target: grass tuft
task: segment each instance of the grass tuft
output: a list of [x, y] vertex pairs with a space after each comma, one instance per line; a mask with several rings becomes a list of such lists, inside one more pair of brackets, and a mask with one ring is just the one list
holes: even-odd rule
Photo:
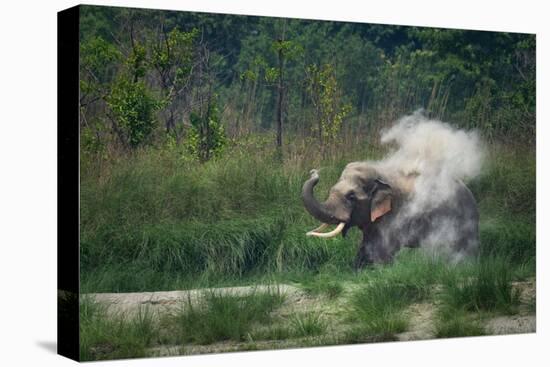
[[127, 317], [127, 315], [107, 316], [107, 308], [103, 305], [95, 302], [85, 296], [80, 302], [80, 358], [85, 361], [108, 359], [130, 358], [145, 357], [147, 348], [157, 342], [158, 331], [153, 320], [153, 316], [148, 307], [141, 307], [135, 317]]
[[456, 337], [477, 336], [481, 336], [486, 334], [480, 320], [475, 318], [475, 315], [469, 315], [464, 312], [458, 312], [440, 314], [436, 321], [435, 334], [437, 338], [449, 338]]
[[451, 273], [444, 279], [444, 286], [442, 296], [442, 301], [445, 306], [455, 310], [462, 310], [474, 312], [485, 311], [495, 311], [510, 314], [516, 313], [519, 302], [519, 291], [512, 288], [512, 277], [513, 271], [510, 269], [509, 262], [501, 258], [487, 258], [477, 262], [470, 267], [470, 271], [460, 275], [457, 272]]
[[336, 279], [334, 279], [336, 276], [328, 274], [322, 274], [302, 283], [301, 284], [301, 288], [309, 295], [314, 296], [323, 295], [332, 300], [338, 298], [344, 292], [344, 288], [342, 284]]
[[327, 322], [323, 319], [320, 313], [314, 312], [310, 312], [302, 314], [297, 314], [290, 318], [290, 322], [293, 332], [294, 337], [304, 337], [317, 336], [323, 334], [326, 330], [328, 326]]
[[351, 299], [351, 306], [348, 312], [350, 321], [360, 322], [361, 326], [361, 330], [371, 335], [380, 334], [393, 334], [405, 331], [407, 324], [406, 318], [402, 311], [409, 304], [422, 298], [424, 292], [419, 288], [412, 286], [394, 282], [382, 281], [370, 284], [363, 289], [354, 293]]
[[204, 292], [204, 304], [198, 305], [193, 304], [190, 299], [186, 300], [181, 311], [165, 320], [164, 324], [173, 325], [175, 343], [186, 343], [209, 344], [223, 340], [245, 341], [254, 323], [269, 323], [271, 319], [271, 313], [284, 302], [284, 296], [278, 292], [260, 293], [254, 293], [246, 295], [223, 295], [215, 291]]

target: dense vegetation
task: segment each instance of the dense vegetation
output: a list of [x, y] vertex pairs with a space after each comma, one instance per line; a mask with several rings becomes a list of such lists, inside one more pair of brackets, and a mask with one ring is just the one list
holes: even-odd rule
[[186, 145], [188, 154], [203, 161], [212, 158], [225, 146], [233, 146], [252, 133], [277, 132], [272, 141], [280, 146], [294, 144], [293, 137], [316, 140], [320, 148], [335, 141], [356, 136], [375, 136], [377, 131], [404, 114], [423, 107], [429, 115], [463, 127], [480, 129], [488, 139], [521, 139], [534, 143], [535, 119], [535, 35], [317, 21], [115, 8], [83, 7], [81, 23], [81, 124], [84, 151], [94, 153], [136, 149], [141, 146], [160, 146]]
[[[473, 313], [514, 313], [519, 301], [510, 283], [535, 276], [535, 41], [533, 35], [191, 13], [84, 6], [81, 15], [81, 287], [83, 292], [151, 291], [279, 281], [300, 283], [306, 293], [336, 299], [344, 293], [343, 281], [363, 285], [351, 297], [344, 321], [356, 325], [339, 342], [388, 340], [408, 326], [402, 311], [411, 304], [433, 298], [443, 305], [438, 312], [437, 336], [482, 335], [483, 331]], [[348, 161], [382, 158], [386, 148], [378, 144], [379, 133], [401, 116], [423, 107], [427, 115], [466, 129], [477, 129], [487, 144], [488, 156], [481, 176], [468, 183], [481, 207], [481, 258], [455, 267], [406, 252], [393, 265], [354, 272], [352, 267], [359, 231], [351, 231], [347, 238], [322, 239], [305, 237], [305, 232], [319, 224], [302, 209], [300, 189], [311, 168], [323, 168], [318, 193], [325, 193]], [[162, 342], [149, 316], [113, 328], [113, 321], [98, 317], [100, 306], [84, 301], [80, 316], [90, 322], [80, 329], [87, 338], [82, 351], [88, 360], [103, 357], [85, 348], [112, 338], [123, 343], [109, 357], [142, 355], [144, 346]], [[212, 295], [211, 308], [227, 304], [223, 310], [242, 315], [243, 324], [225, 329], [232, 316], [217, 318], [217, 313], [199, 309], [175, 317], [178, 323], [198, 332], [186, 335], [173, 331], [177, 342], [211, 342], [225, 338], [241, 340], [253, 321], [237, 302], [253, 306], [262, 300], [219, 299]], [[253, 336], [257, 341], [323, 333], [327, 326], [319, 315], [309, 315]], [[214, 324], [195, 324], [197, 314]], [[436, 285], [444, 289], [436, 294], [433, 290]]]

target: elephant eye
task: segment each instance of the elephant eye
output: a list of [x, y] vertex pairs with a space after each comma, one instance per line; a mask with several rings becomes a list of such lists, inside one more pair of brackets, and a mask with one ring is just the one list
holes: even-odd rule
[[354, 201], [356, 198], [355, 194], [354, 192], [351, 192], [347, 193], [345, 197], [346, 197], [346, 199], [350, 201]]

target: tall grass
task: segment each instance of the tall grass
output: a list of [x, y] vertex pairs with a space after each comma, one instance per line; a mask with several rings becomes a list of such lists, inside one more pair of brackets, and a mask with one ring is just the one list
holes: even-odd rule
[[[352, 265], [360, 235], [357, 230], [351, 230], [348, 238], [322, 239], [306, 237], [305, 232], [319, 224], [304, 211], [300, 198], [301, 185], [307, 179], [310, 168], [321, 168], [321, 180], [315, 192], [322, 200], [348, 161], [380, 157], [384, 151], [375, 145], [340, 146], [329, 159], [322, 160], [314, 149], [297, 141], [288, 146], [283, 163], [274, 157], [270, 148], [260, 144], [238, 145], [230, 149], [219, 159], [202, 164], [189, 160], [177, 149], [151, 148], [115, 158], [100, 166], [82, 161], [81, 194], [81, 285], [83, 292], [110, 291], [138, 291], [195, 287], [200, 284], [214, 284], [256, 278], [272, 274], [310, 274], [313, 278], [320, 274], [352, 274]], [[481, 214], [481, 257], [504, 256], [515, 266], [529, 268], [534, 274], [535, 238], [534, 216], [535, 164], [533, 152], [529, 149], [492, 146], [489, 150], [489, 159], [483, 175], [469, 184], [480, 204]], [[383, 274], [403, 272], [402, 279], [414, 273], [416, 264], [407, 269], [405, 265]]]
[[290, 318], [290, 322], [293, 332], [292, 336], [300, 337], [304, 337], [317, 336], [323, 334], [327, 329], [328, 324], [322, 317], [321, 313], [317, 312], [309, 312], [304, 314], [297, 314]]
[[437, 337], [454, 337], [484, 335], [483, 319], [495, 314], [512, 314], [517, 313], [520, 302], [519, 290], [512, 287], [512, 282], [516, 270], [507, 257], [482, 257], [477, 260], [448, 269], [442, 276], [442, 287], [437, 296], [438, 304], [436, 316], [435, 331]]
[[[182, 159], [177, 152], [149, 150], [115, 161], [109, 168], [83, 173], [81, 196], [81, 256], [82, 286], [85, 291], [129, 291], [150, 290], [159, 287], [170, 288], [185, 283], [186, 279], [216, 275], [222, 278], [245, 275], [252, 272], [289, 271], [316, 271], [326, 263], [336, 263], [347, 268], [351, 264], [350, 247], [345, 240], [321, 241], [305, 237], [304, 233], [311, 227], [319, 225], [303, 211], [299, 193], [308, 173], [298, 161], [283, 164], [266, 154], [255, 156], [237, 153], [227, 155], [226, 159], [199, 164]], [[345, 164], [344, 160], [325, 166], [320, 192], [326, 192]]]
[[396, 283], [386, 282], [376, 282], [361, 291], [355, 293], [352, 298], [349, 314], [350, 321], [360, 324], [363, 332], [369, 335], [381, 335], [385, 337], [391, 337], [393, 334], [405, 331], [407, 324], [407, 320], [402, 311], [404, 307], [415, 300], [420, 299], [416, 289]]
[[392, 338], [394, 334], [405, 331], [408, 324], [408, 317], [404, 311], [410, 304], [419, 302], [429, 297], [432, 292], [433, 285], [438, 282], [445, 265], [440, 259], [411, 251], [405, 251], [398, 257], [393, 265], [380, 266], [370, 271], [365, 271], [359, 275], [367, 285], [352, 294], [350, 306], [348, 310], [348, 320], [359, 324], [355, 333], [378, 337], [384, 340]]
[[535, 152], [531, 147], [510, 146], [506, 147], [495, 145], [488, 148], [487, 161], [481, 176], [469, 184], [479, 204], [481, 213], [481, 225], [480, 230], [481, 244], [480, 248], [482, 257], [506, 257], [508, 261], [515, 265], [528, 264], [534, 269], [536, 234], [535, 226], [536, 216], [536, 175]]
[[509, 265], [509, 262], [501, 258], [487, 258], [479, 261], [471, 266], [467, 271], [460, 272], [449, 272], [444, 279], [442, 298], [444, 305], [452, 310], [475, 311], [497, 311], [505, 313], [514, 313], [519, 302], [519, 291], [512, 289], [512, 270]]
[[177, 314], [166, 317], [163, 322], [171, 331], [172, 342], [177, 344], [186, 343], [209, 344], [215, 342], [227, 340], [241, 341], [245, 339], [251, 331], [252, 326], [257, 323], [268, 323], [271, 319], [271, 313], [283, 303], [284, 297], [280, 292], [255, 293], [244, 295], [227, 295], [214, 291], [207, 291], [204, 295], [204, 304], [196, 305], [189, 299], [184, 301], [183, 307]]
[[479, 318], [474, 315], [469, 314], [464, 311], [446, 309], [448, 310], [438, 313], [435, 325], [435, 336], [439, 338], [464, 337], [469, 336], [478, 336], [485, 335], [486, 333]]

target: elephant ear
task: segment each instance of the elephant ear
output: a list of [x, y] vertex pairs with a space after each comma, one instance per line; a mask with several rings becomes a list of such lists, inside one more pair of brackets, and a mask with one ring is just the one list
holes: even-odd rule
[[375, 221], [380, 217], [391, 211], [392, 205], [392, 192], [391, 187], [387, 184], [377, 179], [377, 189], [375, 190], [371, 204], [371, 222]]

